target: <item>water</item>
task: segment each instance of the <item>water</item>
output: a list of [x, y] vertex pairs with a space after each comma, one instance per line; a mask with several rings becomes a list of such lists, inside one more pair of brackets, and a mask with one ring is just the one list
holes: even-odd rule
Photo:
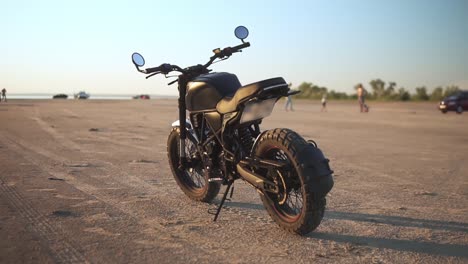
[[[37, 99], [41, 100], [48, 99], [52, 99], [53, 95], [56, 95], [54, 94], [21, 94], [7, 93], [7, 99]], [[110, 100], [130, 100], [135, 95], [115, 94], [91, 94], [91, 96], [87, 99]], [[150, 98], [153, 99], [177, 99], [177, 96], [163, 95], [151, 95], [150, 93]], [[73, 99], [74, 99], [73, 94], [68, 94], [68, 100]]]

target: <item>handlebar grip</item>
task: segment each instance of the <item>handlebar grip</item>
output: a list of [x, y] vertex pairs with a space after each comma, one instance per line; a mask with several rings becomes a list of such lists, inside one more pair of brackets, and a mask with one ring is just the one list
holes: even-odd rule
[[146, 73], [148, 74], [156, 72], [161, 72], [166, 74], [172, 71], [172, 65], [165, 63], [157, 67], [149, 68], [145, 69]]
[[154, 68], [149, 68], [145, 69], [144, 73], [149, 74], [156, 72], [157, 72], [159, 71], [159, 67], [152, 67]]
[[248, 47], [250, 47], [250, 43], [249, 42], [245, 42], [247, 43], [243, 43], [243, 44], [230, 48], [234, 51], [232, 52], [236, 52], [240, 50], [241, 49]]

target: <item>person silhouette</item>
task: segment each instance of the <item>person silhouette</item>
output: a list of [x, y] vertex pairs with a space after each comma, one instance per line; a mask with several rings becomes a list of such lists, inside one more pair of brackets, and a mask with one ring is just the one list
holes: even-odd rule
[[2, 99], [4, 101], [7, 102], [6, 93], [7, 92], [5, 88], [3, 88], [1, 92], [1, 96], [0, 101], [0, 103]]
[[[294, 111], [293, 106], [292, 99], [290, 95], [286, 98], [285, 110], [288, 111], [288, 109], [292, 111]], [[292, 85], [292, 83], [289, 83], [288, 86], [291, 87]]]
[[322, 105], [321, 112], [325, 112], [323, 111], [327, 112], [326, 103], [327, 105], [327, 95], [325, 94], [323, 94], [321, 101]]
[[367, 93], [362, 84], [358, 84], [357, 87], [357, 95], [358, 101], [360, 108], [360, 112], [368, 112], [369, 110], [369, 109], [365, 102], [365, 97]]

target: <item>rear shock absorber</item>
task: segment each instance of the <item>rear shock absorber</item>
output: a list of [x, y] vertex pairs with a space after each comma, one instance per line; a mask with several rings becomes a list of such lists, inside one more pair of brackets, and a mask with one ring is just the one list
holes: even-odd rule
[[250, 154], [254, 141], [254, 140], [250, 131], [247, 126], [242, 128], [238, 129], [238, 132], [240, 140], [242, 146], [245, 150], [247, 154]]

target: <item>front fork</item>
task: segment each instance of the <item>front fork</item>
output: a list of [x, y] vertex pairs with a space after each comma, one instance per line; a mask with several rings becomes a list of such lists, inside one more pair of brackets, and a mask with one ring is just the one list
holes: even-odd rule
[[179, 88], [179, 97], [178, 101], [180, 130], [180, 142], [179, 147], [180, 145], [179, 154], [179, 169], [184, 170], [186, 166], [187, 162], [187, 160], [185, 150], [185, 140], [187, 136], [186, 133], [186, 104], [185, 99], [187, 82], [184, 76], [182, 74], [179, 78], [178, 84]]

